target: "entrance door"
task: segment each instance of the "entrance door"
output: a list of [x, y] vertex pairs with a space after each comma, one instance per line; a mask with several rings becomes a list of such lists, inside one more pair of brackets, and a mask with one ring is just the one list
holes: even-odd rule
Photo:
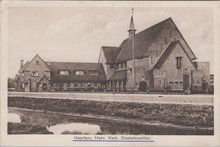
[[147, 84], [146, 81], [140, 81], [139, 86], [139, 91], [144, 92], [146, 92], [147, 88]]
[[185, 75], [187, 74], [183, 75], [183, 89], [184, 91], [189, 89], [189, 75]]
[[43, 83], [42, 88], [43, 91], [47, 91], [47, 84], [45, 83]]

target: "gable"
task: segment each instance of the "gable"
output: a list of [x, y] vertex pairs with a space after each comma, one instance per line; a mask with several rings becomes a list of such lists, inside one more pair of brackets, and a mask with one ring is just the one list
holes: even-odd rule
[[36, 82], [38, 83], [42, 83], [49, 82], [49, 79], [44, 75]]
[[50, 71], [50, 70], [47, 65], [41, 58], [39, 55], [36, 55], [29, 63], [24, 70], [27, 71]]
[[121, 50], [121, 48], [108, 46], [103, 46], [102, 48], [102, 52], [106, 60], [106, 63], [109, 64], [114, 63], [116, 60]]
[[190, 69], [195, 69], [194, 65], [192, 61], [181, 44], [180, 41], [173, 41], [175, 42], [171, 42], [166, 49], [162, 54], [154, 66], [153, 69], [176, 69], [176, 57], [180, 57], [182, 58], [181, 63], [182, 61], [182, 65], [181, 70], [184, 70], [185, 68]]
[[[134, 40], [135, 56], [136, 60], [138, 58], [142, 58], [147, 56], [144, 56], [146, 52], [150, 46], [160, 33], [162, 30], [164, 26], [164, 24], [169, 20], [167, 19], [149, 28], [134, 35]], [[119, 47], [120, 49], [121, 47], [121, 51], [116, 61], [117, 62], [123, 62], [132, 59], [132, 42], [131, 38], [128, 38], [124, 40]]]
[[[147, 29], [136, 34], [135, 34], [134, 38], [135, 58], [137, 59], [151, 56], [154, 52], [161, 48], [162, 43], [160, 42], [163, 42], [163, 49], [159, 50], [162, 51], [166, 45], [170, 42], [168, 41], [180, 40], [181, 43], [184, 47], [187, 53], [191, 59], [196, 59], [196, 57], [185, 40], [180, 32], [171, 18], [169, 18]], [[121, 62], [129, 60], [133, 59], [132, 58], [132, 41], [129, 37], [123, 41], [119, 47], [120, 49], [121, 47], [121, 52], [117, 58], [116, 62]], [[167, 36], [167, 43], [164, 44], [164, 37]], [[169, 31], [172, 31], [173, 35], [173, 36], [170, 37]]]

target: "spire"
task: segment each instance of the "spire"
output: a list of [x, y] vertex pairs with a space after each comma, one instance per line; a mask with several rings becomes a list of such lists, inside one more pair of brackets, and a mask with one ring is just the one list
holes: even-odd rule
[[132, 13], [131, 17], [130, 24], [128, 32], [129, 32], [129, 37], [133, 36], [134, 35], [136, 30], [134, 25], [133, 16], [133, 7], [132, 9]]

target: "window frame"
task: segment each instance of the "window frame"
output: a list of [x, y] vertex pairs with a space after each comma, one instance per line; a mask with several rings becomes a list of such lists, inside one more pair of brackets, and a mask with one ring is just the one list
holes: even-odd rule
[[89, 75], [94, 76], [98, 76], [99, 75], [99, 71], [97, 70], [89, 70]]
[[32, 77], [38, 77], [39, 75], [40, 74], [36, 71], [33, 71], [32, 73]]
[[[74, 72], [76, 76], [84, 76], [85, 75], [85, 71], [83, 70], [75, 70]], [[84, 73], [82, 74], [80, 74], [80, 73]], [[78, 73], [79, 73], [78, 75], [77, 73]]]
[[[69, 76], [70, 75], [70, 71], [68, 70], [59, 70], [59, 75], [62, 76]], [[65, 72], [63, 73], [68, 72], [68, 74], [61, 74], [61, 72]]]
[[181, 69], [182, 65], [182, 58], [184, 57], [179, 56], [177, 57], [176, 58], [176, 67], [177, 69]]

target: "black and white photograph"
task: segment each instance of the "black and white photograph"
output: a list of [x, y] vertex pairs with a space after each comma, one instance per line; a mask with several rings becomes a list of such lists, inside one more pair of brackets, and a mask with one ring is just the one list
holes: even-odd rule
[[[216, 82], [215, 82], [217, 66], [215, 60], [216, 54], [215, 49], [216, 32], [220, 30], [216, 28], [217, 12], [213, 4], [198, 7], [199, 2], [190, 6], [170, 5], [160, 6], [144, 3], [143, 5], [133, 2], [129, 4], [114, 2], [107, 3], [99, 2], [71, 2], [67, 5], [63, 2], [57, 3], [36, 2], [33, 4], [23, 5], [19, 3], [15, 5], [7, 3], [1, 9], [1, 13], [7, 11], [7, 15], [1, 18], [8, 22], [0, 24], [6, 24], [6, 38], [2, 35], [6, 43], [1, 52], [1, 74], [4, 73], [5, 82], [1, 82], [1, 94], [4, 87], [5, 97], [1, 104], [5, 104], [0, 111], [5, 111], [5, 134], [10, 138], [22, 136], [31, 138], [37, 135], [47, 139], [43, 136], [52, 136], [72, 137], [72, 143], [88, 143], [87, 145], [94, 143], [145, 143], [151, 145], [158, 142], [154, 137], [166, 137], [170, 136], [191, 138], [196, 137], [214, 138], [219, 132], [216, 128], [216, 121], [220, 119], [215, 115], [219, 109], [219, 100], [216, 100]], [[207, 143], [202, 145], [210, 145], [207, 138]], [[4, 68], [8, 72], [3, 72]]]

